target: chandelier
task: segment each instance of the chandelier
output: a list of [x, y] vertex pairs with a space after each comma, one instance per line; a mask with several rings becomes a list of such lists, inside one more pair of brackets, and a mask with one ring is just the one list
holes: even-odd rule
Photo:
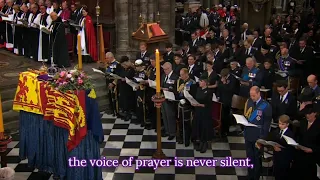
[[263, 7], [265, 3], [269, 1], [270, 0], [249, 0], [251, 3], [255, 12], [259, 12]]

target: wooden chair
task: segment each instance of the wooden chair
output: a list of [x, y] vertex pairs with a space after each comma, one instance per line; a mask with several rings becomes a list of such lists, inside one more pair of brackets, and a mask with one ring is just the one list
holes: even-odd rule
[[67, 33], [66, 36], [68, 51], [69, 56], [71, 61], [73, 60], [74, 50], [74, 44], [75, 46], [74, 38], [74, 34], [70, 33]]
[[212, 114], [213, 126], [215, 135], [218, 135], [221, 139], [221, 132], [222, 130], [221, 131], [222, 126], [221, 128], [222, 114], [222, 103], [218, 102], [214, 102], [213, 100], [212, 105]]
[[300, 79], [295, 77], [289, 77], [288, 79], [288, 83], [289, 87], [288, 88], [292, 94], [296, 94], [296, 97], [298, 97], [300, 83]]
[[247, 98], [237, 95], [233, 95], [232, 100], [231, 108], [236, 112], [240, 112], [243, 113], [245, 104], [247, 100]]

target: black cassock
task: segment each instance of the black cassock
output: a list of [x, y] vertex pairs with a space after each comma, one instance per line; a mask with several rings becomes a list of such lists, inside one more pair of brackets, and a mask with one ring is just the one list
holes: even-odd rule
[[14, 39], [13, 37], [14, 41], [13, 43], [14, 45], [14, 53], [19, 55], [23, 55], [23, 38], [22, 40], [23, 34], [23, 29], [22, 25], [18, 24], [19, 23], [18, 19], [20, 19], [22, 14], [22, 12], [18, 12], [20, 13], [15, 13], [14, 16], [13, 21], [15, 25], [14, 28]]
[[[4, 45], [4, 43], [6, 40], [6, 22], [4, 21], [0, 21], [0, 44], [3, 45]], [[2, 7], [0, 11], [3, 13], [5, 13], [7, 10], [7, 6], [3, 6], [5, 7]]]
[[[6, 22], [6, 48], [8, 49], [12, 49], [13, 47], [13, 32], [12, 25], [8, 22]], [[5, 14], [9, 14], [9, 15], [13, 13], [13, 9], [12, 7], [8, 7], [8, 8]]]
[[201, 142], [205, 142], [210, 141], [213, 137], [213, 122], [211, 114], [212, 106], [212, 94], [209, 90], [208, 88], [202, 89], [203, 88], [198, 88], [196, 94], [195, 99], [198, 103], [203, 104], [206, 106], [204, 107], [195, 107], [195, 113], [194, 118], [192, 124], [192, 139], [195, 140], [200, 140]]
[[65, 27], [60, 17], [59, 16], [57, 20], [52, 22], [52, 24], [49, 29], [53, 26], [51, 35], [50, 36], [50, 43], [49, 50], [50, 48], [49, 55], [50, 53], [49, 60], [52, 56], [53, 60], [54, 64], [55, 64], [59, 67], [70, 67], [70, 64], [68, 51], [67, 42], [65, 34]]

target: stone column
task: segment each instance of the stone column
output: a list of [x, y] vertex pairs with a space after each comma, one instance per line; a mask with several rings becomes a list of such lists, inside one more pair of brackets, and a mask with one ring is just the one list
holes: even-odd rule
[[151, 23], [155, 22], [155, 14], [156, 16], [155, 8], [155, 4], [154, 2], [156, 1], [152, 0], [148, 0], [148, 19], [147, 19], [149, 23]]
[[171, 35], [170, 30], [171, 32], [171, 27], [170, 23], [172, 18], [173, 20], [175, 16], [171, 16], [171, 12], [170, 14], [171, 8], [171, 1], [173, 0], [160, 0], [158, 6], [159, 6], [160, 18], [160, 26], [164, 31], [164, 32], [168, 34], [170, 38]]
[[115, 2], [115, 14], [116, 30], [117, 34], [116, 41], [116, 53], [117, 57], [120, 57], [124, 55], [129, 55], [128, 51], [129, 47], [129, 39], [132, 33], [133, 32], [129, 32], [128, 14], [129, 12], [128, 4], [128, 0], [118, 0], [116, 1]]
[[211, 0], [211, 4], [214, 5], [218, 5], [219, 4], [219, 0]]
[[142, 16], [144, 22], [147, 22], [148, 20], [148, 0], [140, 0], [140, 12]]

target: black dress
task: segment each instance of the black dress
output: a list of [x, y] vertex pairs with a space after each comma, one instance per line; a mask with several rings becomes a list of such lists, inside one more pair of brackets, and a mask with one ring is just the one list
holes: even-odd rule
[[210, 141], [213, 137], [213, 121], [211, 117], [212, 98], [212, 94], [209, 92], [208, 88], [203, 89], [198, 87], [195, 99], [198, 103], [203, 104], [206, 106], [204, 107], [195, 107], [195, 113], [194, 118], [192, 124], [192, 131], [193, 129], [192, 135], [192, 139], [194, 140], [198, 140], [201, 142], [205, 142]]
[[[213, 70], [210, 74], [209, 76], [208, 71], [206, 71], [203, 73], [203, 77], [204, 76], [208, 77], [208, 86], [215, 85], [219, 79], [219, 78], [216, 72]], [[216, 93], [216, 89], [218, 88], [208, 88], [208, 89], [211, 93], [212, 95], [212, 93]]]
[[[124, 81], [120, 81], [119, 86], [119, 98], [120, 108], [126, 113], [128, 113], [133, 111], [135, 106], [135, 101], [134, 96], [135, 98], [135, 93], [133, 90], [133, 88]], [[132, 67], [126, 69], [122, 68], [121, 71], [120, 76], [123, 78], [127, 78], [131, 80], [133, 80], [134, 74], [135, 76], [135, 71]]]

